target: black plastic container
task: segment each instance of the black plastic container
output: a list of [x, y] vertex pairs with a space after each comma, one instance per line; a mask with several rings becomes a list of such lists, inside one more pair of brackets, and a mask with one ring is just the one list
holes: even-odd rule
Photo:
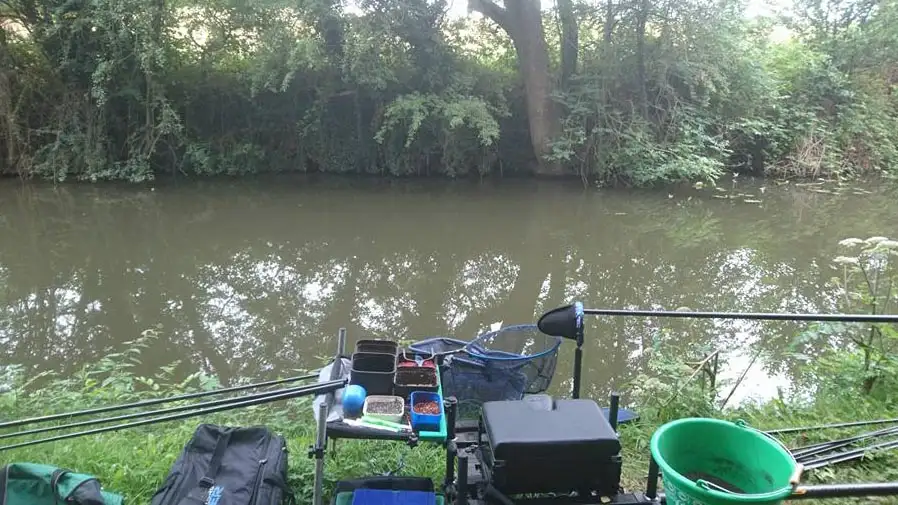
[[359, 340], [356, 344], [355, 349], [355, 353], [382, 353], [396, 355], [398, 354], [398, 343], [390, 340], [383, 340], [367, 339], [365, 340]]
[[355, 352], [352, 358], [352, 366], [350, 376], [350, 384], [355, 384], [364, 387], [368, 396], [375, 395], [392, 395], [396, 368], [396, 355], [387, 353]]
[[395, 387], [394, 390], [396, 396], [400, 396], [404, 398], [409, 398], [411, 393], [415, 391], [438, 392], [437, 371], [435, 368], [414, 366], [416, 367], [397, 367], [394, 382]]
[[[572, 491], [595, 491], [602, 496], [611, 496], [618, 493], [621, 473], [621, 446], [617, 435], [597, 404], [590, 400], [557, 400], [545, 395], [533, 395], [524, 400], [487, 402], [482, 407], [480, 441], [484, 463], [491, 471], [493, 484], [502, 492], [509, 495], [531, 493], [564, 493]], [[488, 438], [488, 444], [484, 444], [484, 438]]]

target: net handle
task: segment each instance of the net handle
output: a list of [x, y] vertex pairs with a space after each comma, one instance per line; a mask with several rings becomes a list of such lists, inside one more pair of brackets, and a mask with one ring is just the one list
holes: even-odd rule
[[[413, 356], [422, 355], [426, 355], [426, 353], [416, 351], [412, 352], [413, 358], [410, 359], [407, 355], [408, 349], [402, 348], [402, 358], [408, 361], [416, 361]], [[438, 355], [434, 350], [430, 350], [430, 357], [422, 358], [425, 360], [431, 359], [435, 360]], [[447, 354], [456, 352], [458, 351], [447, 351]], [[439, 354], [443, 355], [444, 353]]]
[[[542, 332], [536, 324], [520, 324], [503, 327], [497, 330], [491, 331], [481, 334], [461, 349], [472, 356], [485, 360], [502, 361], [532, 360], [543, 357], [557, 351], [561, 343], [561, 337], [553, 336]], [[553, 344], [547, 348], [537, 353], [527, 355], [516, 353], [516, 357], [500, 357], [484, 355], [470, 349], [476, 344], [480, 344], [481, 347], [488, 350], [487, 346], [482, 345], [482, 341], [488, 338], [500, 335], [501, 333], [515, 330], [523, 330], [530, 331], [550, 339], [554, 339]]]
[[[432, 349], [428, 351], [420, 351], [423, 353], [429, 352], [433, 358], [439, 358], [467, 352], [467, 348], [471, 346], [477, 340], [469, 341], [465, 341], [449, 337], [436, 337], [436, 338], [464, 344], [457, 349], [439, 352]], [[422, 343], [421, 341], [411, 345], [413, 347]], [[416, 353], [420, 352], [410, 348], [411, 351]], [[433, 340], [431, 339], [427, 341]]]

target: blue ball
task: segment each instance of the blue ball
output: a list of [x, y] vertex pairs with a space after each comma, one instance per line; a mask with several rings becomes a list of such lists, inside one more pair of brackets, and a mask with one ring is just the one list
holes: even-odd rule
[[345, 417], [359, 417], [362, 413], [363, 407], [367, 394], [365, 388], [359, 385], [348, 385], [345, 389], [342, 396], [342, 405]]

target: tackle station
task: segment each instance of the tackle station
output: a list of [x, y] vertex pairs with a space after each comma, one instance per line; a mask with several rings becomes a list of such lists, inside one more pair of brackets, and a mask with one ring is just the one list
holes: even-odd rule
[[[328, 440], [363, 439], [411, 445], [436, 444], [445, 450], [445, 475], [441, 482], [414, 476], [379, 476], [337, 481], [327, 501], [335, 505], [590, 505], [698, 505], [777, 504], [785, 501], [870, 496], [898, 496], [898, 482], [806, 485], [802, 477], [822, 466], [856, 460], [871, 451], [898, 447], [898, 440], [869, 443], [898, 433], [898, 419], [848, 422], [828, 426], [761, 431], [742, 422], [708, 418], [682, 418], [663, 425], [652, 434], [645, 489], [627, 490], [621, 487], [623, 456], [617, 427], [640, 418], [636, 412], [620, 407], [618, 394], [612, 394], [605, 405], [580, 396], [585, 317], [648, 317], [820, 321], [895, 324], [898, 316], [878, 315], [745, 313], [588, 309], [578, 302], [548, 311], [536, 323], [504, 327], [467, 341], [441, 337], [419, 341], [405, 347], [392, 340], [359, 340], [347, 354], [345, 329], [339, 331], [334, 359], [318, 373], [223, 389], [11, 421], [0, 421], [0, 440], [103, 424], [107, 426], [0, 445], [0, 454], [11, 449], [203, 415], [311, 395], [318, 436], [307, 454], [315, 463], [312, 505], [324, 505]], [[230, 427], [201, 424], [155, 495], [151, 505], [276, 505], [297, 501], [288, 484], [286, 440], [262, 427]], [[55, 505], [60, 497], [69, 505], [119, 505], [128, 499], [102, 489], [95, 477], [36, 463], [8, 463], [0, 474], [0, 505]], [[886, 426], [870, 432], [789, 450], [775, 436], [793, 431], [872, 425]], [[12, 428], [147, 407], [299, 381], [312, 383], [215, 400], [10, 432]], [[555, 374], [558, 349], [566, 340], [575, 344], [571, 396], [562, 399], [546, 394]]]

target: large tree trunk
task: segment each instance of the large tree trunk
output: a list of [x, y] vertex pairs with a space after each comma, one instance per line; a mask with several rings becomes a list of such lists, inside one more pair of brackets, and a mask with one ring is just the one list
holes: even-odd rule
[[12, 69], [12, 59], [9, 54], [5, 27], [0, 26], [0, 121], [5, 122], [0, 127], [0, 138], [6, 137], [6, 161], [5, 166], [0, 166], [0, 174], [11, 174], [16, 173], [18, 165], [18, 154], [17, 146], [20, 140], [17, 113], [14, 104], [12, 80], [10, 76], [12, 72], [7, 72], [7, 68]]
[[636, 36], [637, 48], [637, 74], [639, 90], [639, 97], [641, 113], [644, 120], [648, 121], [648, 104], [646, 75], [645, 58], [645, 43], [646, 25], [649, 13], [649, 4], [647, 0], [642, 0], [637, 16]]
[[475, 10], [490, 18], [506, 31], [512, 40], [516, 50], [520, 71], [524, 84], [530, 134], [534, 152], [539, 162], [536, 174], [556, 176], [565, 175], [560, 163], [547, 161], [544, 157], [550, 153], [550, 143], [560, 132], [560, 117], [551, 99], [552, 81], [549, 70], [549, 55], [543, 27], [539, 0], [510, 0], [504, 8], [489, 0], [469, 0], [469, 10]]
[[616, 23], [615, 16], [615, 8], [613, 0], [606, 0], [606, 8], [605, 19], [603, 29], [603, 39], [606, 49], [612, 43], [614, 27]]
[[574, 12], [572, 0], [559, 0], [557, 2], [562, 31], [561, 57], [562, 65], [561, 85], [564, 90], [568, 90], [570, 85], [570, 80], [573, 74], [576, 73], [578, 59], [579, 39], [578, 25]]

